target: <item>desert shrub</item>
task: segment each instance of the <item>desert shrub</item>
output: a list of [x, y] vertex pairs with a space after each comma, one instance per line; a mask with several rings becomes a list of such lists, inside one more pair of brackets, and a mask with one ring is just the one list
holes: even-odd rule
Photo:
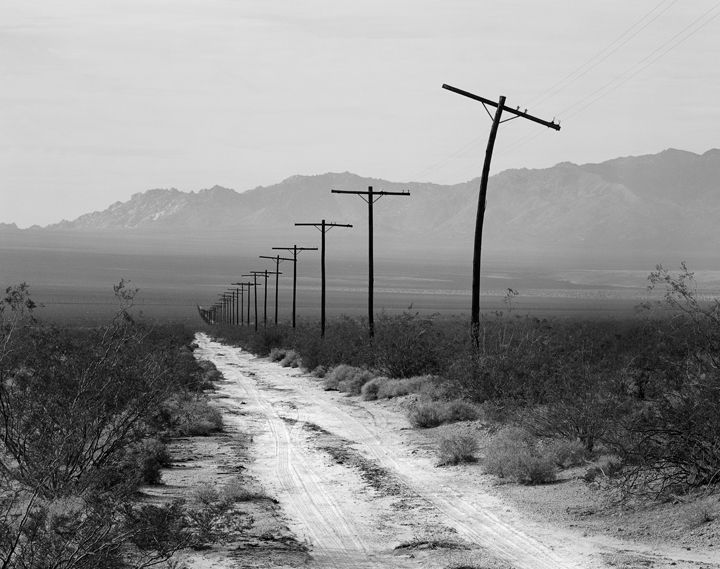
[[134, 449], [127, 453], [127, 458], [117, 468], [118, 474], [130, 477], [138, 475], [143, 484], [155, 485], [161, 483], [161, 469], [169, 467], [171, 463], [171, 457], [165, 444], [157, 439], [145, 439], [138, 444]]
[[[324, 378], [326, 375], [328, 370], [325, 366], [319, 365], [312, 370], [311, 374], [315, 377], [320, 378]], [[303, 362], [304, 364], [304, 360], [302, 360]]]
[[621, 474], [623, 468], [623, 464], [620, 458], [615, 456], [604, 456], [598, 460], [595, 464], [587, 469], [583, 477], [586, 482], [594, 482], [599, 475], [605, 478], [614, 478]]
[[430, 375], [425, 375], [421, 376], [415, 376], [407, 378], [389, 379], [380, 385], [377, 395], [379, 399], [388, 398], [400, 397], [414, 393], [430, 394], [432, 390], [432, 386], [440, 379], [436, 376]]
[[567, 468], [583, 464], [584, 460], [587, 455], [586, 447], [578, 440], [556, 439], [541, 441], [540, 447], [542, 454], [552, 457], [556, 465], [561, 468]]
[[324, 338], [320, 338], [319, 325], [299, 325], [294, 334], [291, 347], [300, 354], [304, 370], [312, 370], [319, 366], [323, 366], [327, 368], [343, 364], [359, 367], [371, 367], [373, 363], [371, 355], [371, 350], [366, 322], [344, 316], [337, 319], [328, 321], [326, 327], [326, 333]]
[[209, 483], [202, 483], [195, 488], [192, 493], [192, 497], [193, 501], [200, 505], [209, 506], [220, 502], [220, 493], [214, 485]]
[[374, 354], [375, 365], [384, 374], [392, 378], [408, 377], [438, 372], [440, 363], [437, 338], [431, 318], [422, 317], [417, 313], [406, 312], [395, 317], [384, 313], [380, 315], [375, 324]]
[[229, 504], [261, 499], [269, 499], [269, 497], [264, 493], [258, 490], [250, 488], [239, 479], [237, 478], [232, 478], [224, 484], [220, 492], [220, 499]]
[[375, 377], [373, 373], [368, 370], [364, 370], [361, 372], [353, 375], [339, 382], [338, 389], [339, 391], [353, 395], [360, 395], [363, 385]]
[[286, 355], [286, 350], [282, 348], [274, 347], [270, 350], [269, 357], [270, 361], [277, 362], [281, 361]]
[[205, 436], [223, 429], [222, 415], [218, 409], [210, 405], [206, 399], [196, 395], [185, 393], [173, 397], [165, 402], [164, 406], [171, 417], [174, 432], [182, 436]]
[[437, 386], [440, 378], [432, 375], [426, 375], [424, 376], [416, 376], [409, 378], [391, 379], [385, 376], [377, 377], [364, 385], [362, 390], [363, 398], [368, 400], [383, 399], [387, 399], [405, 396], [411, 394], [419, 394], [427, 396], [431, 399], [438, 399], [438, 391]]
[[422, 402], [409, 409], [408, 416], [409, 420], [414, 427], [423, 428], [430, 428], [442, 424], [468, 420], [477, 420], [480, 416], [480, 410], [475, 404], [460, 400], [453, 400], [448, 402], [440, 401], [428, 401]]
[[293, 350], [288, 350], [280, 361], [280, 365], [284, 367], [290, 367], [295, 368], [300, 367], [302, 363], [299, 354]]
[[560, 437], [580, 440], [588, 453], [592, 452], [597, 441], [603, 441], [616, 426], [618, 417], [627, 411], [627, 407], [602, 377], [595, 373], [591, 373], [586, 370], [584, 377], [565, 381], [562, 387], [556, 386], [553, 390], [555, 394], [554, 399], [546, 404], [533, 407], [524, 414], [523, 425], [535, 435], [541, 437]]
[[408, 418], [412, 426], [418, 428], [430, 428], [438, 426], [443, 422], [442, 414], [443, 404], [439, 402], [428, 402], [424, 403], [420, 403], [409, 410]]
[[477, 420], [480, 416], [480, 410], [477, 406], [470, 402], [458, 399], [456, 399], [445, 403], [442, 408], [442, 414], [443, 422], [447, 423], [463, 421], [470, 421]]
[[470, 435], [452, 434], [443, 437], [440, 441], [438, 449], [439, 461], [439, 465], [452, 465], [469, 462], [474, 462], [477, 460], [475, 455], [478, 449], [478, 443], [476, 438]]
[[720, 374], [715, 371], [688, 381], [681, 390], [667, 393], [657, 401], [649, 403], [630, 416], [625, 422], [626, 436], [615, 441], [611, 446], [621, 457], [626, 466], [625, 489], [630, 492], [648, 492], [660, 495], [667, 487], [680, 488], [684, 491], [694, 487], [718, 484], [720, 476], [720, 412]]
[[[623, 487], [627, 492], [650, 493], [661, 496], [671, 489], [675, 494], [696, 487], [717, 485], [720, 481], [720, 413], [720, 358], [717, 347], [720, 343], [720, 302], [717, 298], [707, 301], [698, 295], [693, 273], [683, 263], [679, 274], [674, 274], [660, 266], [648, 277], [652, 287], [664, 287], [664, 306], [670, 308], [672, 316], [662, 328], [654, 323], [664, 341], [653, 348], [663, 360], [660, 373], [649, 375], [635, 374], [642, 382], [638, 387], [640, 401], [623, 422], [623, 433], [615, 437], [611, 446], [623, 461]], [[674, 343], [668, 343], [667, 338], [674, 339]], [[652, 369], [646, 360], [645, 367]]]
[[175, 501], [170, 504], [161, 506], [145, 505], [138, 507], [127, 507], [124, 512], [125, 522], [131, 541], [140, 551], [159, 551], [167, 558], [176, 551], [192, 544], [193, 542], [187, 517], [187, 511], [182, 501]]
[[502, 478], [508, 478], [523, 484], [541, 484], [554, 481], [556, 476], [556, 469], [553, 457], [543, 454], [538, 447], [537, 441], [531, 434], [524, 430], [516, 427], [506, 427], [495, 435], [490, 442], [486, 450], [483, 465], [486, 472]]
[[[166, 448], [157, 438], [171, 427], [181, 401], [199, 401], [205, 375], [215, 367], [198, 365], [188, 347], [191, 338], [183, 327], [156, 325], [151, 327], [135, 321], [129, 311], [135, 291], [124, 280], [113, 288], [121, 308], [108, 324], [90, 328], [70, 328], [45, 324], [32, 318], [27, 286], [11, 287], [0, 301], [0, 453], [11, 467], [0, 469], [0, 558], [7, 569], [58, 567], [69, 569], [119, 568], [157, 565], [175, 552], [175, 547], [155, 537], [133, 512], [140, 511], [129, 505], [139, 484], [160, 482], [160, 469], [170, 461]], [[146, 511], [154, 528], [167, 510]]]
[[373, 373], [365, 369], [343, 364], [341, 364], [331, 369], [324, 379], [324, 386], [326, 390], [336, 390], [356, 395], [360, 394], [362, 386], [374, 377]]
[[382, 384], [389, 379], [385, 377], [375, 377], [363, 385], [361, 389], [361, 396], [363, 400], [378, 400], [378, 393]]

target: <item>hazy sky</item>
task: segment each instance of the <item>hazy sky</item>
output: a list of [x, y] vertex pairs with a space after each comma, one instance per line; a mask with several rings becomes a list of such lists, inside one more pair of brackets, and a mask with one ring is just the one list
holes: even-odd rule
[[560, 133], [521, 119], [501, 125], [492, 169], [548, 167], [562, 161], [597, 162], [618, 156], [654, 153], [672, 147], [701, 153], [720, 144], [720, 3], [716, 0], [564, 0], [485, 2], [478, 0], [83, 0], [0, 0], [0, 222], [45, 224], [97, 210], [149, 188], [203, 189], [218, 184], [240, 190], [278, 182], [291, 175], [346, 171], [398, 181], [461, 182], [480, 175], [490, 121], [481, 104], [441, 89], [444, 82], [493, 99], [505, 94], [509, 106], [525, 108], [541, 118], [561, 120]]

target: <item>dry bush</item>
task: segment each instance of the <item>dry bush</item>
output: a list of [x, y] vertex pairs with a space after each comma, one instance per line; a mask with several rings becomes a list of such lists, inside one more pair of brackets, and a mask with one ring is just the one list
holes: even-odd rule
[[229, 504], [254, 500], [266, 499], [270, 499], [268, 495], [261, 491], [250, 488], [238, 478], [232, 478], [224, 484], [220, 492], [220, 497], [225, 503]]
[[311, 374], [315, 377], [319, 378], [323, 378], [327, 375], [328, 371], [326, 367], [321, 365], [317, 365], [311, 372]]
[[363, 400], [377, 400], [379, 391], [381, 387], [385, 382], [390, 381], [385, 377], [376, 377], [364, 384], [361, 389], [361, 396]]
[[456, 434], [451, 434], [443, 437], [440, 441], [438, 449], [439, 461], [439, 466], [448, 465], [452, 465], [470, 462], [475, 462], [477, 459], [475, 455], [478, 449], [478, 443], [476, 438], [470, 435]]
[[193, 502], [204, 506], [208, 506], [216, 504], [220, 501], [220, 494], [214, 485], [207, 483], [202, 483], [193, 490], [192, 495]]
[[416, 376], [408, 378], [393, 379], [389, 380], [382, 385], [378, 393], [378, 398], [389, 398], [400, 397], [415, 393], [425, 393], [431, 391], [431, 385], [439, 380], [438, 376], [428, 375]]
[[295, 368], [300, 367], [302, 362], [298, 353], [293, 350], [287, 350], [280, 362], [281, 367], [290, 367]]
[[493, 438], [487, 448], [483, 465], [486, 472], [500, 477], [514, 480], [522, 484], [541, 484], [554, 481], [556, 477], [556, 469], [553, 457], [542, 454], [534, 437], [525, 430], [515, 427], [508, 427], [498, 432]]
[[423, 317], [416, 313], [406, 312], [400, 315], [390, 315], [383, 313], [377, 318], [373, 348], [375, 361], [374, 365], [384, 374], [393, 378], [409, 377], [438, 371], [440, 364], [438, 337], [432, 318]]
[[453, 400], [448, 402], [438, 401], [427, 401], [414, 406], [408, 411], [408, 417], [412, 425], [419, 428], [430, 428], [443, 424], [468, 420], [477, 420], [481, 415], [481, 411], [477, 405], [461, 400]]
[[442, 408], [443, 404], [439, 402], [429, 402], [425, 403], [421, 403], [411, 408], [408, 414], [408, 418], [412, 426], [418, 428], [430, 428], [438, 426], [443, 423], [442, 414]]
[[458, 399], [444, 403], [442, 410], [443, 423], [449, 423], [463, 421], [473, 421], [479, 419], [481, 415], [481, 411], [477, 406], [470, 402]]
[[209, 404], [206, 399], [188, 393], [171, 398], [164, 405], [172, 417], [174, 431], [178, 434], [184, 436], [206, 436], [214, 432], [222, 431], [223, 427], [222, 415], [219, 410]]
[[360, 394], [363, 385], [374, 378], [374, 374], [368, 370], [348, 365], [342, 364], [333, 368], [324, 378], [324, 386], [326, 390], [336, 390], [356, 395]]
[[277, 362], [281, 361], [286, 355], [287, 351], [283, 348], [273, 347], [270, 351], [268, 357], [270, 361]]
[[599, 475], [605, 478], [614, 478], [621, 474], [623, 467], [623, 463], [619, 457], [610, 455], [612, 456], [605, 456], [596, 461], [594, 465], [587, 469], [583, 478], [587, 482], [594, 482]]
[[583, 464], [587, 454], [585, 447], [579, 440], [555, 439], [544, 441], [539, 445], [543, 454], [553, 458], [556, 465], [561, 468], [568, 468]]

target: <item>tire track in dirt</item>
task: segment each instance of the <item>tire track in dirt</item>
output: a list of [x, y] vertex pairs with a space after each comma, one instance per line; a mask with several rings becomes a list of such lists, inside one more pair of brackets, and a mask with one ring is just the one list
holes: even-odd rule
[[[436, 478], [448, 479], [427, 460], [421, 469], [417, 457], [407, 458], [400, 449], [404, 446], [401, 438], [387, 429], [388, 422], [381, 426], [375, 414], [364, 408], [353, 405], [344, 405], [318, 398], [314, 403], [322, 407], [323, 415], [335, 416], [338, 423], [344, 423], [343, 437], [353, 440], [357, 449], [391, 471], [406, 485], [445, 515], [447, 524], [455, 528], [460, 536], [472, 543], [479, 544], [520, 569], [565, 569], [587, 567], [587, 559], [566, 559], [551, 548], [508, 524], [490, 511], [489, 497], [485, 498], [486, 505], [478, 499], [479, 491], [472, 495], [459, 492], [448, 483], [434, 484], [429, 488], [418, 472], [436, 471]], [[358, 410], [365, 415], [366, 420], [360, 420], [354, 415]]]
[[202, 356], [212, 360], [226, 379], [234, 380], [231, 386], [225, 387], [233, 396], [246, 401], [248, 408], [258, 412], [262, 417], [267, 427], [267, 434], [256, 436], [258, 448], [272, 446], [272, 473], [279, 491], [277, 496], [286, 511], [298, 524], [311, 544], [315, 567], [372, 569], [389, 566], [374, 554], [372, 545], [362, 539], [368, 530], [355, 524], [353, 518], [346, 513], [336, 497], [337, 487], [324, 473], [328, 466], [310, 449], [305, 448], [303, 433], [297, 427], [301, 411], [297, 408], [294, 419], [288, 423], [258, 385], [257, 366], [248, 365], [253, 356], [245, 352], [210, 341], [205, 335], [197, 335]]

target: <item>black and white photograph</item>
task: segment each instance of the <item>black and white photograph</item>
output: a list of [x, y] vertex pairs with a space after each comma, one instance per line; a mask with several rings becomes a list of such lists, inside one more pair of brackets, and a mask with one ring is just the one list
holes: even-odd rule
[[0, 0], [0, 569], [720, 569], [720, 0], [486, 1], [477, 0]]

